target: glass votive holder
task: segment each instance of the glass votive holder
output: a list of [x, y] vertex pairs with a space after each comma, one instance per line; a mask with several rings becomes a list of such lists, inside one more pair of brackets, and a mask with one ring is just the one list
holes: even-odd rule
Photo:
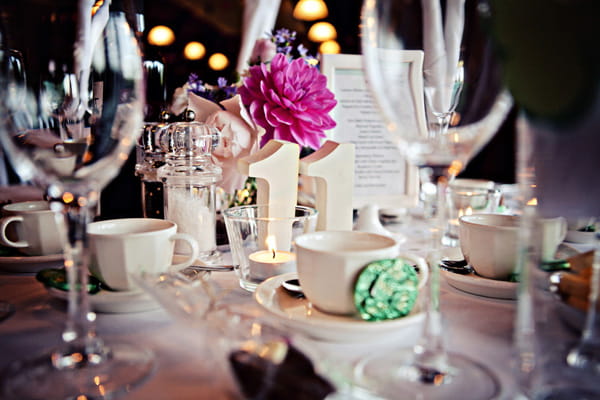
[[[482, 185], [474, 185], [470, 186], [459, 184], [449, 184], [446, 195], [447, 201], [447, 225], [443, 240], [444, 245], [455, 247], [459, 245], [459, 218], [465, 215], [470, 215], [480, 213], [496, 213], [500, 204], [501, 194], [500, 190], [495, 188], [493, 182], [489, 181], [482, 181]], [[483, 182], [491, 182], [491, 185], [484, 185]]]
[[246, 290], [253, 292], [259, 284], [268, 278], [285, 273], [296, 271], [296, 261], [295, 238], [305, 233], [315, 231], [317, 222], [317, 211], [311, 207], [296, 206], [294, 216], [280, 218], [269, 216], [269, 205], [249, 205], [245, 206], [234, 207], [224, 210], [223, 214], [232, 255], [233, 265], [240, 281], [240, 286]]

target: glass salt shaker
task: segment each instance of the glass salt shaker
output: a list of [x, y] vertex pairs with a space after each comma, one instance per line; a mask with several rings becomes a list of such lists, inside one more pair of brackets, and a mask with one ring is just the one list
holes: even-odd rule
[[[178, 225], [178, 232], [189, 234], [197, 239], [200, 250], [200, 260], [209, 263], [219, 262], [220, 258], [216, 243], [216, 183], [221, 179], [222, 173], [221, 168], [212, 162], [211, 153], [218, 143], [219, 137], [219, 132], [217, 128], [204, 123], [191, 121], [173, 123], [168, 126], [161, 136], [161, 146], [166, 155], [165, 159], [166, 163], [158, 171], [158, 178], [162, 181], [164, 188], [164, 206], [165, 218], [174, 222]], [[176, 246], [175, 253], [183, 253], [188, 252], [186, 248]]]

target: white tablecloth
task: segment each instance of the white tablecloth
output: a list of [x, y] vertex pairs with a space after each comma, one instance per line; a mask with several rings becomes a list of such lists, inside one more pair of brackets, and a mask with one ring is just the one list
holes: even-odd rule
[[[162, 308], [147, 312], [114, 314], [97, 314], [97, 333], [107, 341], [129, 341], [153, 351], [157, 360], [157, 370], [145, 384], [124, 397], [131, 400], [190, 399], [222, 399], [237, 398], [226, 370], [215, 367], [224, 365], [224, 355], [217, 352], [217, 361], [211, 353], [215, 348], [216, 338], [205, 337], [201, 332], [195, 332], [172, 318]], [[511, 367], [513, 322], [516, 308], [516, 301], [485, 298], [462, 292], [451, 287], [442, 280], [441, 291], [441, 307], [446, 326], [448, 349], [466, 355], [488, 366], [498, 376], [502, 389], [501, 399], [514, 399], [516, 386]], [[0, 300], [7, 300], [18, 306], [15, 315], [0, 324], [0, 369], [15, 360], [34, 356], [45, 349], [57, 345], [65, 317], [65, 303], [51, 296], [32, 274], [0, 273]], [[419, 335], [419, 328], [408, 332], [398, 332], [398, 336], [385, 343], [350, 344], [321, 342], [291, 333], [293, 341], [324, 369], [335, 366], [336, 374], [346, 375], [360, 355], [382, 348], [411, 345]], [[240, 288], [234, 272], [216, 272], [211, 275], [221, 287], [230, 290], [223, 302], [239, 305], [248, 311], [262, 316], [263, 312], [254, 301], [252, 295]], [[422, 252], [427, 243], [413, 224], [397, 226], [408, 239], [403, 246], [405, 250]]]

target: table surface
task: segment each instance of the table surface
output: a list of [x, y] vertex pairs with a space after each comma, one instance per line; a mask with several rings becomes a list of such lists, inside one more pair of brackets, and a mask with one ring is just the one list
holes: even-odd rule
[[[112, 341], [128, 341], [153, 351], [157, 361], [157, 370], [146, 383], [123, 397], [127, 399], [232, 399], [239, 398], [225, 366], [223, 353], [215, 350], [217, 338], [211, 337], [211, 333], [202, 329], [200, 323], [193, 327], [170, 315], [162, 307], [151, 311], [119, 314], [98, 313], [96, 321], [97, 334], [108, 343]], [[460, 291], [450, 286], [442, 278], [441, 291], [441, 304], [448, 349], [452, 352], [461, 353], [488, 366], [498, 377], [501, 387], [501, 399], [514, 399], [517, 388], [511, 367], [513, 323], [516, 311], [516, 301], [487, 298]], [[65, 320], [65, 302], [55, 298], [30, 274], [0, 273], [0, 300], [6, 300], [16, 305], [16, 314], [0, 323], [0, 369], [14, 360], [31, 357], [59, 343], [59, 336]], [[315, 340], [293, 332], [288, 332], [296, 345], [307, 353], [320, 368], [335, 370], [338, 376], [348, 376], [353, 364], [361, 355], [381, 348], [402, 347], [413, 344], [419, 336], [420, 327], [414, 327], [377, 343], [334, 343]], [[226, 295], [221, 301], [262, 317], [265, 313], [254, 300], [252, 294], [240, 288], [234, 272], [212, 272], [211, 277]], [[404, 251], [422, 253], [427, 247], [428, 241], [413, 223], [405, 223], [394, 227], [408, 239], [402, 246]]]

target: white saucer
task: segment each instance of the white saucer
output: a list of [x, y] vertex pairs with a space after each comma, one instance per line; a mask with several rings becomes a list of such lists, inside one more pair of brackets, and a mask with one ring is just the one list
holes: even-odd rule
[[517, 298], [517, 293], [518, 283], [491, 279], [482, 277], [474, 274], [474, 273], [464, 275], [440, 269], [441, 274], [443, 275], [449, 284], [455, 288], [468, 293], [491, 298], [513, 300]]
[[389, 335], [398, 335], [403, 328], [414, 327], [421, 324], [425, 314], [417, 310], [405, 317], [393, 320], [376, 322], [370, 322], [362, 320], [357, 317], [341, 316], [324, 313], [313, 307], [306, 298], [296, 298], [288, 294], [281, 286], [282, 281], [298, 278], [296, 273], [288, 273], [270, 278], [259, 285], [254, 294], [255, 299], [262, 308], [284, 325], [295, 332], [300, 332], [314, 338], [327, 341], [342, 342], [375, 341]]
[[590, 243], [594, 243], [596, 236], [597, 232], [588, 232], [568, 230], [565, 239], [566, 242], [587, 244]]
[[[131, 291], [115, 292], [103, 290], [93, 295], [89, 295], [90, 306], [93, 311], [103, 313], [129, 313], [147, 311], [159, 308], [159, 304], [152, 299], [149, 295], [142, 291]], [[47, 287], [49, 294], [56, 298], [68, 300], [68, 292], [54, 288]]]
[[32, 256], [22, 256], [0, 257], [0, 270], [5, 272], [30, 273], [35, 273], [43, 269], [58, 267], [63, 265], [63, 254], [54, 254], [56, 255]]

